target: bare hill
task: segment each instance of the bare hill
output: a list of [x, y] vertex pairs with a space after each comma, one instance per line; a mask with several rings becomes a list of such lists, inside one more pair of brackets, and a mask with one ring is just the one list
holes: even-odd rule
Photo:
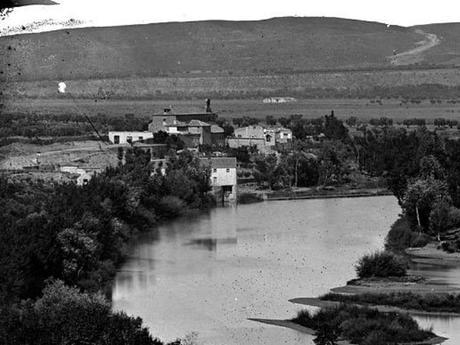
[[44, 33], [19, 35], [0, 38], [0, 57], [3, 61], [0, 79], [4, 81], [114, 78], [129, 77], [183, 76], [269, 74], [292, 73], [325, 69], [330, 70], [391, 67], [391, 56], [395, 53], [412, 49], [425, 37], [414, 29], [369, 22], [332, 18], [309, 18], [288, 17], [257, 21], [236, 22], [228, 21], [213, 21], [155, 24], [115, 27], [71, 29]]
[[460, 66], [460, 23], [446, 23], [444, 24], [436, 24], [426, 25], [418, 27], [424, 31], [436, 34], [440, 41], [440, 44], [424, 53], [424, 61], [428, 63]]

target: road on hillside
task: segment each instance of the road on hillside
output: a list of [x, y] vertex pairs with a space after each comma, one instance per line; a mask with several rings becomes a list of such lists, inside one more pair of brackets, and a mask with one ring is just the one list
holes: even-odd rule
[[397, 54], [393, 56], [389, 57], [392, 65], [406, 65], [413, 64], [419, 62], [423, 60], [423, 53], [432, 48], [440, 44], [440, 40], [436, 34], [424, 32], [424, 31], [418, 28], [415, 32], [426, 37], [421, 41], [416, 43], [417, 47], [413, 49]]

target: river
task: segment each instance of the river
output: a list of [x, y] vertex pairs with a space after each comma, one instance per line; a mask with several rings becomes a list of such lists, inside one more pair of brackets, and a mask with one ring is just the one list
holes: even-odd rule
[[[127, 261], [119, 271], [115, 279], [112, 296], [114, 309], [142, 317], [152, 334], [167, 342], [190, 333], [199, 345], [246, 345], [313, 344], [312, 337], [289, 329], [252, 322], [247, 318], [267, 318], [284, 319], [293, 317], [301, 307], [288, 302], [290, 298], [321, 295], [355, 277], [354, 264], [362, 255], [382, 248], [385, 236], [401, 210], [393, 196], [380, 197], [365, 198], [276, 201], [214, 209], [205, 214], [178, 220], [159, 226], [157, 231], [142, 236], [135, 244]], [[451, 336], [460, 325], [456, 320], [417, 318], [425, 327], [433, 324], [442, 335]], [[451, 339], [447, 344], [459, 344]], [[426, 267], [416, 271], [430, 271]], [[460, 333], [455, 339], [460, 340]]]

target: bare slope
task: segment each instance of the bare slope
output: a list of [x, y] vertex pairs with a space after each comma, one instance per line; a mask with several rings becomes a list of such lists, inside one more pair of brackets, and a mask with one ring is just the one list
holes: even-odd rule
[[0, 38], [0, 57], [3, 61], [0, 80], [92, 79], [113, 77], [191, 75], [266, 74], [325, 69], [369, 68], [391, 66], [390, 58], [395, 52], [401, 52], [416, 48], [416, 44], [425, 38], [413, 29], [394, 26], [388, 27], [384, 24], [333, 18], [296, 18], [288, 17], [259, 21], [236, 22], [226, 21], [213, 21], [154, 24], [118, 27], [71, 29], [45, 33], [20, 35]]
[[460, 23], [447, 23], [443, 24], [434, 24], [417, 27], [421, 30], [435, 34], [440, 39], [440, 44], [425, 52], [424, 57], [425, 62], [429, 63], [451, 65], [460, 65]]

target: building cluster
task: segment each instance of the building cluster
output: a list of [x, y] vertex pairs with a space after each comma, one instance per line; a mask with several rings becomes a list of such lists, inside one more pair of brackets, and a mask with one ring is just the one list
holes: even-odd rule
[[232, 148], [236, 148], [244, 146], [249, 146], [247, 147], [255, 146], [261, 152], [265, 153], [270, 151], [278, 144], [286, 144], [293, 140], [292, 131], [289, 129], [281, 127], [263, 127], [259, 125], [254, 125], [252, 126], [242, 127], [235, 130], [234, 137], [227, 139], [227, 144]]
[[[128, 145], [141, 147], [145, 149], [158, 144], [154, 144], [148, 139], [153, 139], [156, 133], [162, 132], [177, 136], [188, 149], [198, 149], [203, 146], [219, 148], [226, 147], [232, 148], [249, 147], [255, 147], [262, 153], [271, 152], [276, 145], [289, 143], [292, 139], [292, 130], [281, 127], [253, 125], [236, 129], [231, 137], [226, 138], [224, 129], [216, 124], [217, 114], [212, 111], [209, 98], [203, 111], [191, 112], [177, 111], [171, 107], [165, 108], [162, 112], [153, 115], [146, 131], [138, 132], [134, 131], [116, 132], [109, 132], [109, 139], [112, 144], [122, 147]], [[209, 158], [201, 158], [203, 164], [209, 166], [212, 172], [211, 177], [211, 184], [214, 193], [219, 200], [235, 200], [237, 183], [236, 159], [232, 157], [211, 157]], [[160, 167], [165, 165], [166, 157], [152, 154], [152, 162]]]
[[109, 132], [109, 140], [114, 144], [124, 144], [138, 142], [153, 138], [155, 133], [164, 132], [170, 134], [174, 134], [182, 140], [187, 148], [196, 148], [202, 145], [224, 146], [225, 142], [224, 129], [218, 126], [214, 123], [218, 116], [211, 109], [209, 98], [206, 102], [206, 107], [204, 111], [200, 112], [179, 112], [175, 111], [170, 107], [164, 109], [162, 113], [154, 114], [148, 126], [148, 131], [140, 132]]
[[[109, 132], [109, 141], [113, 144], [122, 147], [127, 145], [127, 144], [147, 150], [151, 147], [158, 147], [158, 144], [149, 143], [156, 133], [164, 132], [168, 134], [177, 136], [184, 144], [187, 149], [197, 149], [201, 146], [218, 147], [222, 147], [226, 145], [226, 140], [223, 128], [219, 127], [215, 122], [217, 118], [217, 114], [212, 111], [210, 101], [208, 98], [204, 111], [198, 112], [188, 112], [176, 111], [172, 107], [166, 108], [160, 113], [154, 114], [148, 126], [148, 131], [139, 132], [133, 131], [124, 131], [126, 132], [113, 131]], [[212, 190], [217, 200], [226, 201], [232, 201], [236, 200], [237, 192], [237, 170], [236, 158], [232, 157], [207, 157], [201, 159], [201, 163], [211, 169], [211, 181]], [[155, 171], [160, 171], [164, 174], [167, 158], [164, 154], [159, 154], [151, 150], [153, 163], [156, 168]]]

